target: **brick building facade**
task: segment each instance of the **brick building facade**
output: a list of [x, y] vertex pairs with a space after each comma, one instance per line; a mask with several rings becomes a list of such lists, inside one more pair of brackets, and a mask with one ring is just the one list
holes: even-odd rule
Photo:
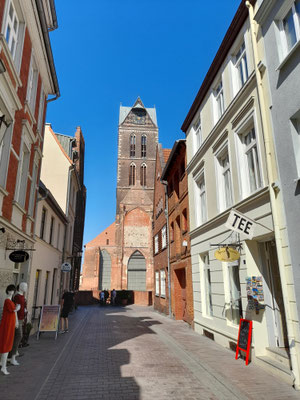
[[120, 106], [118, 141], [117, 182], [117, 191], [116, 215], [115, 224], [110, 226], [110, 235], [115, 230], [114, 246], [107, 245], [105, 239], [107, 230], [103, 231], [99, 236], [90, 242], [86, 246], [81, 289], [86, 290], [115, 289], [119, 290], [124, 289], [133, 290], [135, 294], [135, 302], [141, 304], [149, 304], [149, 293], [152, 293], [153, 283], [152, 227], [153, 200], [156, 147], [158, 140], [158, 131], [155, 108], [145, 108], [139, 97], [131, 108]]
[[167, 314], [169, 314], [168, 268], [168, 254], [167, 219], [165, 211], [166, 211], [167, 186], [162, 183], [161, 180], [162, 173], [171, 151], [170, 149], [162, 149], [161, 143], [157, 145], [155, 175], [153, 213], [153, 243], [154, 265], [154, 308], [160, 312]]
[[189, 218], [188, 187], [186, 169], [186, 145], [185, 140], [181, 139], [176, 141], [163, 171], [161, 179], [168, 182], [168, 210], [170, 257], [171, 293], [171, 305], [172, 313], [176, 319], [181, 319], [193, 325], [194, 312], [193, 311], [193, 296], [192, 277], [190, 247], [189, 228]]
[[[0, 300], [3, 300], [3, 289], [9, 284], [28, 280], [30, 270], [32, 250], [34, 245], [35, 208], [43, 146], [44, 124], [48, 94], [55, 95], [54, 99], [60, 95], [48, 31], [58, 28], [54, 4], [53, 0], [36, 1], [36, 7], [30, 2], [25, 2], [18, 0], [0, 0], [0, 24], [1, 28], [0, 43], [0, 225], [1, 229], [0, 236]], [[28, 249], [29, 259], [22, 263], [14, 263], [9, 259], [10, 249]]]

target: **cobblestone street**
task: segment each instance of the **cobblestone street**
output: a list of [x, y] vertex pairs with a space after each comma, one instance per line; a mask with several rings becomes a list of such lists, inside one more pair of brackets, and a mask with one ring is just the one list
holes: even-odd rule
[[226, 350], [210, 340], [195, 333], [183, 323], [169, 319], [154, 312], [149, 308], [131, 306], [124, 308], [81, 307], [70, 316], [70, 332], [60, 336], [55, 342], [53, 334], [42, 334], [38, 342], [33, 336], [30, 341], [30, 346], [24, 349], [24, 356], [19, 358], [20, 367], [8, 366], [10, 376], [0, 376], [1, 400], [11, 400], [19, 398], [26, 400], [83, 399], [113, 399], [117, 400], [150, 399], [263, 399], [300, 399], [300, 394], [284, 383], [265, 372], [252, 363], [247, 368], [242, 360], [235, 361], [233, 352]]

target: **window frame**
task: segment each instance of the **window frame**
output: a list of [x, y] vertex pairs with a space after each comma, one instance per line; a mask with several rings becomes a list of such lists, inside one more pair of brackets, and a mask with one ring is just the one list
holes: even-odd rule
[[154, 253], [155, 255], [158, 254], [159, 250], [159, 236], [157, 233], [154, 237]]
[[[141, 137], [141, 158], [146, 158], [147, 152], [147, 136], [143, 134]], [[145, 141], [145, 143], [142, 142]]]
[[203, 317], [211, 319], [214, 317], [213, 310], [212, 290], [211, 271], [211, 266], [209, 256], [209, 251], [204, 253], [200, 254], [200, 262], [201, 266], [200, 271], [201, 296], [202, 306], [202, 313]]
[[136, 180], [136, 165], [133, 163], [131, 163], [129, 169], [129, 186], [135, 186]]
[[166, 225], [164, 225], [161, 230], [161, 236], [162, 250], [166, 248], [167, 246], [167, 229]]
[[50, 225], [49, 240], [49, 244], [52, 245], [53, 245], [54, 232], [55, 228], [55, 219], [53, 215], [52, 214], [50, 221]]
[[24, 138], [21, 142], [21, 148], [19, 161], [18, 166], [17, 178], [15, 190], [15, 194], [14, 198], [16, 202], [24, 210], [26, 201], [26, 196], [28, 181], [28, 174], [30, 162], [30, 146]]
[[[283, 57], [287, 56], [290, 53], [300, 40], [300, 12], [298, 15], [297, 12], [295, 4], [298, 2], [295, 0], [291, 1], [293, 2], [288, 3], [286, 8], [283, 11], [278, 23], [280, 35], [282, 47]], [[291, 13], [293, 25], [295, 36], [295, 41], [290, 47], [287, 38], [287, 34], [284, 25], [284, 21], [286, 17]]]
[[[222, 77], [217, 81], [219, 82], [215, 85], [215, 89], [213, 91], [214, 95], [215, 111], [215, 122], [217, 123], [225, 112], [224, 92], [223, 82]], [[219, 101], [220, 99], [220, 103]]]
[[[2, 139], [0, 143], [0, 185], [2, 188], [6, 188], [8, 170], [10, 157], [11, 147], [13, 128], [14, 124], [12, 123], [8, 126], [7, 126], [3, 135]], [[2, 121], [2, 124], [4, 124], [4, 121]]]
[[[218, 151], [215, 155], [216, 175], [217, 176], [216, 183], [217, 183], [218, 205], [219, 213], [229, 208], [233, 205], [234, 201], [233, 185], [231, 165], [231, 159], [229, 149], [229, 144], [227, 140]], [[229, 183], [230, 191], [229, 196], [227, 196], [226, 190], [225, 173], [228, 173], [229, 170]], [[226, 168], [221, 162], [228, 157], [228, 165]], [[231, 197], [228, 204], [227, 197]]]
[[[195, 219], [197, 226], [198, 227], [205, 223], [208, 220], [207, 199], [206, 187], [205, 182], [206, 182], [205, 177], [205, 173], [204, 169], [201, 169], [199, 173], [194, 177], [195, 191], [196, 196], [195, 197], [195, 210], [196, 216], [195, 214]], [[204, 186], [204, 190], [203, 188], [201, 189], [200, 185], [203, 181]], [[203, 203], [205, 207], [205, 212], [203, 212]], [[204, 204], [201, 199], [205, 198]]]
[[166, 275], [165, 270], [163, 267], [160, 271], [160, 297], [165, 298], [166, 298]]
[[134, 158], [136, 155], [136, 135], [132, 133], [130, 136], [130, 143], [129, 141], [130, 147], [130, 158]]
[[46, 227], [47, 215], [47, 209], [44, 207], [42, 207], [41, 219], [40, 226], [40, 239], [45, 240]]
[[155, 271], [155, 296], [159, 297], [160, 295], [160, 271]]
[[146, 176], [147, 178], [147, 167], [145, 163], [144, 162], [141, 166], [140, 171], [140, 182], [141, 186], [146, 187], [147, 185]]
[[39, 167], [38, 162], [37, 160], [33, 162], [32, 172], [31, 179], [31, 184], [29, 200], [28, 211], [28, 215], [31, 217], [33, 217], [34, 213], [36, 192], [38, 188], [37, 181], [38, 169]]
[[[245, 41], [243, 38], [243, 40], [239, 47], [237, 52], [235, 53], [234, 60], [235, 75], [237, 84], [236, 87], [236, 92], [238, 92], [246, 83], [249, 77], [249, 69], [247, 55], [247, 50]], [[240, 64], [242, 67], [242, 69], [240, 69]]]
[[202, 128], [201, 117], [200, 112], [196, 120], [193, 124], [192, 126], [193, 132], [193, 141], [194, 153], [195, 155], [203, 143]]

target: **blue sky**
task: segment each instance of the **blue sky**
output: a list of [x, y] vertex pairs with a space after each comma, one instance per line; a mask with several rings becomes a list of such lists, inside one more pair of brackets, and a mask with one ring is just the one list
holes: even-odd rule
[[74, 136], [77, 125], [82, 127], [86, 145], [85, 164], [85, 184], [87, 188], [87, 201], [84, 243], [87, 243], [114, 221], [116, 202], [115, 197], [116, 189], [118, 117], [120, 102], [125, 106], [131, 106], [139, 95], [146, 107], [156, 107], [159, 130], [159, 142], [166, 148], [171, 148], [175, 140], [184, 136], [180, 128], [222, 40], [239, 5], [239, 0], [217, 0], [209, 2], [201, 0], [92, 0], [56, 0], [56, 8], [59, 28], [50, 34], [61, 94], [57, 101], [49, 103], [46, 121], [52, 123], [53, 131]]

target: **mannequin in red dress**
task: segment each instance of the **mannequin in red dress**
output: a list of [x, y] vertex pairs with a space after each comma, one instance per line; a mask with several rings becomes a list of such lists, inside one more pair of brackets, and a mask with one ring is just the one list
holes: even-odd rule
[[17, 315], [16, 313], [20, 307], [19, 305], [16, 306], [11, 300], [15, 290], [15, 285], [9, 285], [6, 289], [7, 298], [4, 303], [2, 317], [0, 325], [0, 342], [1, 364], [1, 372], [5, 375], [9, 374], [6, 367], [8, 353], [12, 349], [16, 324], [18, 324]]

